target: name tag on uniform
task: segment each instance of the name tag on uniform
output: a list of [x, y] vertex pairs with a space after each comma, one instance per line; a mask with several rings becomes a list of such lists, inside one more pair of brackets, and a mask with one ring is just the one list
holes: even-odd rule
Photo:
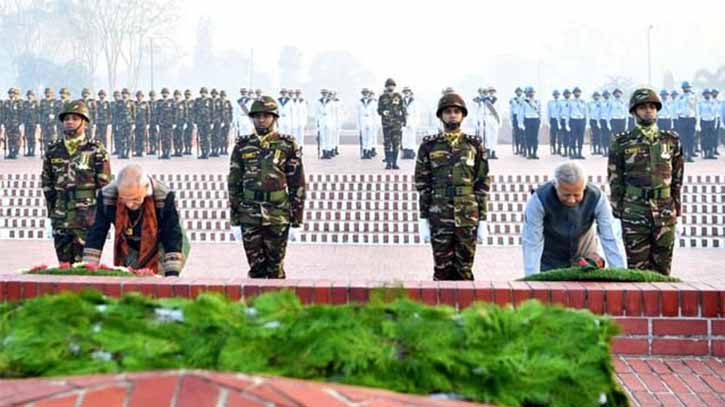
[[626, 147], [625, 149], [625, 153], [630, 154], [636, 153], [639, 152], [640, 148], [640, 147], [635, 146], [633, 147]]
[[243, 153], [242, 156], [243, 159], [248, 159], [255, 158], [257, 154], [256, 152], [250, 152], [246, 153]]
[[61, 158], [52, 158], [51, 160], [51, 164], [63, 164], [67, 161], [65, 159]]
[[434, 151], [430, 153], [430, 158], [433, 159], [445, 158], [447, 154], [445, 151]]

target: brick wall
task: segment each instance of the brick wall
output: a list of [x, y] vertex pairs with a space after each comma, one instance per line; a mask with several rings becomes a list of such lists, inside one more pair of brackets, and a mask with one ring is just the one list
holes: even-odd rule
[[[446, 304], [463, 309], [476, 300], [515, 306], [528, 299], [537, 299], [545, 303], [590, 310], [595, 313], [612, 316], [623, 328], [623, 333], [613, 343], [615, 353], [634, 355], [677, 355], [725, 357], [725, 322], [722, 318], [725, 307], [725, 286], [702, 283], [670, 283], [642, 284], [605, 283], [485, 282], [443, 282], [422, 281], [398, 283], [411, 297], [431, 305]], [[138, 292], [155, 297], [182, 297], [193, 298], [203, 291], [219, 292], [232, 299], [250, 298], [265, 292], [286, 289], [294, 291], [305, 304], [339, 304], [368, 301], [371, 291], [384, 286], [379, 282], [359, 282], [292, 280], [258, 280], [242, 279], [202, 280], [135, 278], [23, 275], [8, 275], [0, 277], [0, 300], [19, 300], [62, 291], [78, 291], [91, 287], [115, 298], [128, 292]]]

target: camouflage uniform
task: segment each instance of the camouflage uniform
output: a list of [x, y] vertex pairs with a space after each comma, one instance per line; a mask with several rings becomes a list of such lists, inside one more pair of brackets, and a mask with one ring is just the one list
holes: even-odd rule
[[[65, 109], [67, 104], [72, 101], [70, 99], [71, 95], [70, 91], [66, 88], [61, 88], [59, 92], [60, 98], [56, 106], [55, 117], [57, 118]], [[61, 140], [63, 133], [63, 126], [61, 121], [57, 120], [55, 122], [56, 126], [56, 130], [57, 138]]]
[[[280, 134], [271, 129], [269, 134], [261, 136], [255, 134], [238, 137], [232, 152], [228, 182], [231, 226], [242, 226], [244, 247], [250, 268], [249, 278], [285, 278], [283, 264], [290, 227], [298, 227], [302, 224], [305, 194], [305, 179], [299, 147], [292, 136]], [[252, 106], [251, 112], [267, 112], [277, 114], [276, 102], [270, 97], [264, 97]]]
[[52, 89], [46, 88], [44, 93], [46, 97], [39, 102], [41, 132], [41, 140], [43, 151], [47, 151], [48, 146], [56, 141], [56, 135], [57, 113], [59, 102], [54, 96]]
[[[481, 138], [458, 131], [451, 133], [442, 133], [424, 138], [418, 152], [415, 171], [415, 182], [419, 197], [420, 218], [427, 219], [430, 225], [434, 262], [434, 280], [474, 280], [472, 269], [475, 255], [478, 223], [486, 219], [487, 207], [491, 184], [488, 163]], [[449, 94], [442, 97], [439, 103], [438, 118], [445, 107], [457, 106], [467, 113], [463, 99], [456, 94]]]
[[192, 95], [191, 91], [187, 89], [184, 93], [185, 114], [184, 121], [185, 125], [184, 132], [184, 155], [191, 155], [192, 153], [193, 140], [194, 120], [194, 101], [191, 97]]
[[98, 92], [99, 99], [96, 103], [96, 130], [95, 139], [105, 146], [103, 147], [108, 147], [108, 140], [107, 136], [108, 132], [108, 125], [112, 123], [112, 103], [105, 99], [106, 93], [103, 89]]
[[218, 157], [219, 155], [221, 144], [221, 132], [223, 108], [221, 99], [218, 97], [218, 93], [216, 89], [212, 89], [211, 94], [212, 107], [211, 122], [212, 122], [210, 139], [211, 137], [211, 157]]
[[23, 103], [23, 115], [24, 135], [26, 142], [26, 149], [27, 151], [26, 156], [35, 156], [36, 134], [36, 130], [40, 121], [40, 110], [38, 101], [33, 97], [35, 96], [32, 90], [28, 90], [27, 95], [28, 99]]
[[220, 141], [221, 145], [219, 153], [222, 155], [228, 155], [229, 136], [233, 119], [233, 107], [230, 101], [226, 98], [226, 94], [225, 90], [220, 92], [221, 104], [221, 132]]
[[[147, 141], [152, 144], [149, 125], [151, 121], [153, 106], [152, 102], [143, 101], [143, 93], [139, 90], [136, 94], [137, 100], [135, 103], [135, 136], [134, 156], [141, 158], [146, 150], [145, 145]], [[153, 147], [149, 147], [149, 151], [153, 150]]]
[[[402, 129], [406, 124], [406, 110], [404, 105], [402, 96], [396, 92], [390, 94], [383, 92], [378, 101], [378, 114], [381, 116], [384, 140], [384, 144], [386, 159], [386, 169], [397, 169], [397, 158], [401, 143], [402, 133]], [[387, 79], [385, 86], [395, 86], [395, 82], [391, 79]]]
[[149, 124], [148, 131], [148, 142], [149, 144], [148, 153], [153, 155], [157, 154], [157, 150], [159, 141], [158, 134], [158, 102], [160, 102], [156, 100], [156, 94], [153, 90], [149, 92], [149, 120], [147, 123]]
[[169, 159], [171, 150], [174, 127], [177, 119], [176, 116], [176, 105], [173, 99], [168, 98], [169, 92], [168, 88], [162, 88], [162, 99], [157, 102], [157, 111], [156, 113], [160, 130], [159, 134], [161, 145], [161, 159]]
[[119, 124], [119, 108], [122, 103], [121, 92], [117, 90], [113, 91], [113, 100], [111, 103], [111, 139], [113, 143], [113, 150], [112, 154], [117, 155], [118, 144]]
[[181, 98], [182, 93], [178, 90], [174, 90], [174, 110], [175, 124], [173, 138], [174, 157], [182, 157], [184, 150], [184, 126], [187, 119], [187, 105]]
[[88, 109], [89, 113], [89, 117], [91, 125], [86, 128], [86, 136], [88, 140], [92, 139], [93, 131], [93, 126], [96, 122], [96, 102], [94, 99], [90, 98], [91, 94], [90, 90], [87, 88], [82, 89], [82, 99], [86, 105]]
[[124, 159], [129, 158], [131, 138], [131, 135], [136, 118], [136, 114], [135, 105], [133, 101], [129, 99], [130, 92], [126, 89], [123, 89], [122, 93], [123, 99], [116, 103], [115, 116], [114, 120], [116, 127], [113, 134], [118, 133], [116, 140], [116, 148], [119, 158]]
[[[44, 195], [46, 200], [47, 212], [53, 227], [53, 237], [57, 257], [60, 262], [79, 262], [82, 258], [86, 232], [95, 220], [96, 196], [97, 191], [110, 182], [111, 176], [109, 156], [103, 145], [94, 140], [88, 140], [82, 135], [83, 140], [74, 153], [70, 154], [64, 137], [49, 147], [44, 157], [41, 180]], [[66, 112], [80, 114], [87, 117], [87, 107], [79, 100], [71, 104]]]
[[210, 143], [211, 124], [213, 112], [213, 101], [207, 95], [207, 88], [201, 88], [200, 92], [201, 96], [194, 101], [193, 119], [197, 128], [197, 142], [201, 150], [201, 154], [198, 158], [203, 159], [207, 159], [209, 155]]
[[3, 118], [2, 121], [5, 128], [5, 135], [8, 153], [7, 159], [16, 159], [20, 149], [20, 126], [23, 121], [22, 111], [23, 107], [23, 102], [19, 97], [19, 90], [12, 88], [8, 91], [9, 99], [3, 102], [2, 113]]
[[[672, 255], [677, 217], [681, 212], [681, 190], [683, 182], [684, 162], [679, 136], [675, 132], [659, 130], [655, 125], [648, 128], [637, 125], [634, 129], [616, 136], [610, 147], [608, 165], [608, 175], [611, 192], [611, 202], [613, 215], [621, 220], [627, 259], [629, 268], [653, 270], [666, 275], [670, 274]], [[647, 89], [640, 89], [633, 94], [629, 112], [634, 112], [637, 105], [643, 103], [655, 103], [660, 110], [661, 104], [655, 92]]]

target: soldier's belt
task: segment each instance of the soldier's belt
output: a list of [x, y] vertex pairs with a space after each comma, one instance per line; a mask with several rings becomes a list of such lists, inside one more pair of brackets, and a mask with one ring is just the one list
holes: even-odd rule
[[671, 190], [669, 187], [655, 188], [642, 188], [631, 186], [626, 186], [626, 195], [631, 197], [635, 197], [649, 200], [650, 199], [665, 199], [671, 197]]
[[469, 186], [458, 186], [460, 187], [452, 186], [448, 186], [443, 188], [433, 188], [433, 195], [436, 196], [454, 197], [457, 196], [469, 195], [473, 193], [473, 187]]
[[287, 200], [287, 190], [269, 191], [264, 191], [246, 190], [246, 188], [243, 192], [244, 199], [262, 202], [279, 202]]
[[70, 200], [85, 199], [95, 199], [96, 195], [95, 189], [81, 189], [69, 188], [64, 191], [66, 199]]

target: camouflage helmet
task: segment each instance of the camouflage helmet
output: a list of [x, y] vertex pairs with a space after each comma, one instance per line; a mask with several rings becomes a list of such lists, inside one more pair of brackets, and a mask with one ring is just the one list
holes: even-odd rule
[[90, 89], [88, 88], [83, 88], [81, 94], [84, 97], [89, 96], [91, 93]]
[[46, 95], [53, 94], [53, 90], [50, 88], [45, 88], [44, 93]]
[[122, 95], [130, 95], [130, 92], [128, 88], [123, 88], [121, 92]]
[[139, 90], [138, 90], [135, 95], [137, 97], [143, 97], [144, 95], [143, 91]]
[[152, 98], [156, 96], [156, 92], [154, 90], [150, 90], [152, 91], [149, 91], [149, 96], [152, 97]]
[[219, 96], [222, 97], [226, 97], [227, 95], [225, 90], [221, 90], [219, 93]]
[[391, 78], [388, 78], [385, 82], [385, 87], [392, 86], [396, 86], [396, 82]]
[[121, 96], [121, 92], [117, 90], [114, 90], [113, 92], [113, 96], [116, 97], [118, 96], [119, 97]]
[[187, 96], [191, 96], [192, 94], [191, 90], [190, 89], [186, 89], [184, 92], [184, 95]]
[[218, 95], [218, 92], [216, 88], [212, 88], [211, 93], [211, 95]]
[[258, 100], [254, 101], [251, 107], [249, 112], [249, 116], [252, 117], [260, 113], [268, 113], [278, 118], [279, 116], [278, 110], [278, 106], [274, 98], [268, 96], [264, 96]]
[[90, 118], [89, 109], [83, 100], [78, 100], [71, 103], [66, 103], [66, 104], [62, 112], [58, 115], [58, 119], [62, 122], [65, 116], [69, 114], [75, 114], [81, 116], [86, 122], [90, 123]]
[[170, 92], [168, 88], [164, 87], [165, 88], [162, 88], [161, 93], [162, 95], [166, 94], [167, 96]]
[[202, 94], [208, 94], [208, 91], [206, 87], [201, 87], [199, 93]]
[[30, 89], [26, 92], [26, 96], [35, 96], [35, 92], [31, 89]]
[[468, 113], [465, 103], [464, 99], [459, 95], [455, 93], [449, 93], [442, 96], [439, 101], [436, 113], [437, 118], [441, 118], [442, 113], [446, 108], [453, 107], [457, 107], [461, 109], [463, 113], [463, 117], [466, 117]]
[[8, 95], [13, 95], [15, 92], [15, 88], [11, 88], [13, 87], [9, 88], [8, 93]]
[[102, 90], [99, 90], [98, 95], [101, 96], [101, 95], [106, 96], [107, 94], [105, 90], [104, 89], [100, 89]]
[[62, 95], [70, 95], [70, 92], [68, 88], [63, 87], [63, 88], [60, 89], [59, 94]]
[[182, 93], [179, 89], [175, 89], [173, 93], [174, 96], [181, 96], [182, 94]]
[[661, 110], [662, 106], [661, 100], [655, 91], [651, 89], [647, 88], [641, 88], [634, 91], [630, 99], [629, 108], [630, 114], [633, 114], [636, 108], [640, 105], [646, 103], [651, 103], [655, 104], [657, 111]]

